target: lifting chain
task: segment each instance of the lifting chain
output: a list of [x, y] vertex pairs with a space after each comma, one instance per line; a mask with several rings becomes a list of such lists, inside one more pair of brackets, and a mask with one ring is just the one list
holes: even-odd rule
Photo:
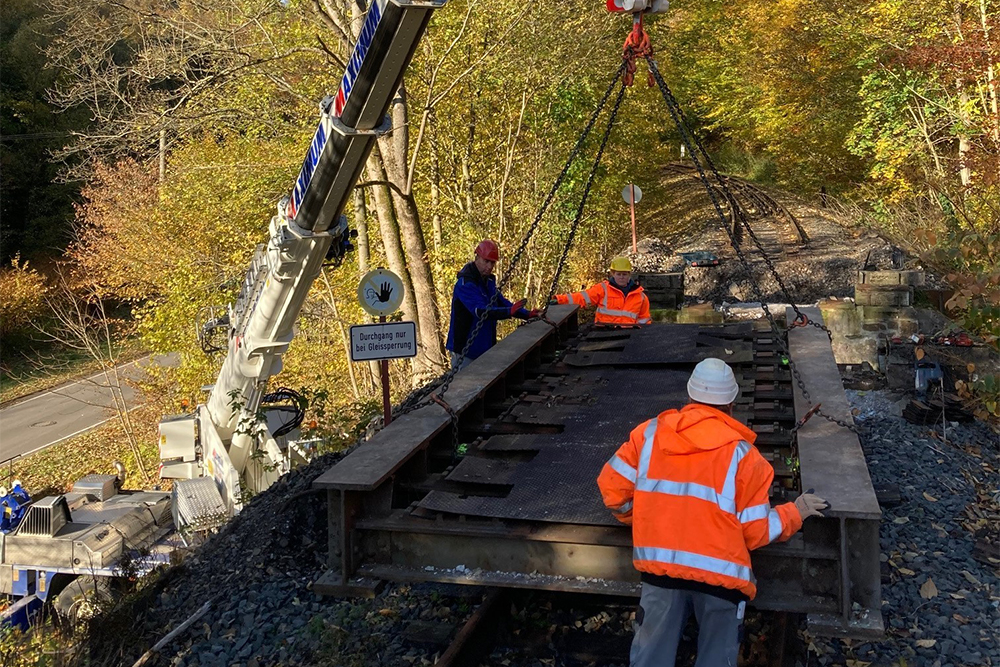
[[[735, 232], [726, 224], [726, 218], [720, 201], [698, 157], [700, 153], [719, 181], [721, 190], [728, 193], [728, 188], [723, 181], [700, 141], [693, 133], [685, 121], [678, 103], [661, 75], [653, 57], [647, 57], [646, 60], [684, 143], [694, 163], [700, 178], [708, 193], [739, 260], [747, 273], [746, 282], [759, 302], [781, 349], [800, 392], [807, 403], [812, 403], [811, 397], [802, 377], [791, 357], [786, 341], [771, 312], [758, 284], [753, 279], [750, 264], [735, 237]], [[856, 426], [822, 412], [817, 405], [813, 410], [826, 420], [848, 429], [857, 434], [858, 430]], [[699, 152], [694, 151], [696, 145]]]
[[[746, 230], [782, 293], [796, 314], [795, 319], [788, 328], [810, 325], [823, 330], [832, 342], [832, 333], [826, 326], [811, 319], [798, 308], [790, 292], [749, 222], [735, 196], [729, 188], [728, 183], [720, 173], [701, 142], [693, 132], [682, 109], [664, 82], [661, 91], [666, 99], [669, 95], [668, 106], [672, 103], [676, 109], [675, 123], [678, 118], [693, 141], [693, 145], [687, 144], [700, 175], [705, 175], [693, 149], [697, 149], [729, 203], [733, 213], [733, 218], [742, 228]], [[651, 55], [646, 57], [649, 63], [651, 76], [659, 81], [663, 81], [658, 69], [653, 76], [653, 69], [657, 66]], [[733, 245], [739, 244], [738, 234], [729, 234]], [[710, 187], [708, 181], [704, 179], [706, 187]], [[749, 265], [745, 266], [749, 272]]]
[[[500, 286], [470, 332], [456, 366], [461, 366], [473, 342], [489, 317], [489, 311], [496, 306], [500, 296], [509, 279], [513, 276], [523, 254], [569, 171], [583, 147], [601, 112], [606, 105], [615, 86], [625, 73], [627, 64], [623, 61], [588, 121], [534, 219], [523, 237], [519, 246], [512, 257]], [[454, 442], [457, 450], [459, 436], [458, 415], [443, 398], [457, 372], [457, 367], [448, 370], [440, 379], [413, 393], [401, 405], [395, 416], [399, 417], [435, 402], [446, 410], [451, 418]], [[601, 144], [601, 153], [607, 141], [611, 126], [610, 124]], [[570, 244], [581, 216], [579, 211], [570, 238]], [[621, 91], [616, 100], [612, 120], [621, 102]], [[539, 319], [547, 322], [556, 329], [555, 324], [545, 316], [543, 312]], [[592, 172], [584, 197], [585, 201], [594, 177]], [[564, 253], [557, 271], [561, 271], [568, 249]]]
[[555, 273], [545, 300], [545, 311], [548, 307], [548, 303], [553, 297], [556, 291], [561, 274], [566, 262], [576, 234], [583, 217], [583, 213], [608, 141], [613, 128], [628, 84], [624, 80], [618, 93], [611, 111], [605, 132], [603, 136], [574, 218], [567, 240], [563, 247], [561, 256], [557, 264]]

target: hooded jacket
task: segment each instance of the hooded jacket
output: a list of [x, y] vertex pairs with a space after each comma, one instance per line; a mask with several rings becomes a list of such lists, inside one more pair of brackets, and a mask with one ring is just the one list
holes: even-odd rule
[[738, 592], [752, 600], [757, 592], [751, 565], [750, 551], [770, 543], [786, 540], [801, 528], [802, 520], [793, 502], [771, 508], [768, 497], [775, 472], [753, 445], [757, 435], [738, 421], [711, 406], [693, 403], [679, 410], [668, 410], [635, 428], [627, 440], [604, 466], [597, 481], [606, 505], [621, 522], [632, 525], [635, 567], [644, 575], [681, 580]]

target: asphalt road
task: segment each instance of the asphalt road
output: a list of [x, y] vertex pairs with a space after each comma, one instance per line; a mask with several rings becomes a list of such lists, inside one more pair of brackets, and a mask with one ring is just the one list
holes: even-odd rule
[[[0, 461], [40, 450], [102, 424], [115, 416], [112, 395], [102, 372], [28, 397], [0, 410]], [[144, 367], [151, 362], [149, 356], [119, 367], [125, 402], [131, 408], [136, 407], [141, 399], [137, 392], [127, 385], [126, 380], [140, 379], [145, 372]], [[177, 363], [172, 356], [157, 357], [154, 363], [172, 365]]]

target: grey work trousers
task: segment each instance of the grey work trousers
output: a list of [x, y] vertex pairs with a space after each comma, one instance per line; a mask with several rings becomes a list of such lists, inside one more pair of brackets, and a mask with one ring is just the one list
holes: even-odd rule
[[679, 643], [689, 615], [693, 611], [698, 624], [698, 638], [696, 667], [736, 667], [739, 652], [745, 603], [738, 604], [703, 592], [669, 589], [643, 583], [639, 608], [636, 615], [635, 635], [631, 648], [630, 667], [674, 667]]

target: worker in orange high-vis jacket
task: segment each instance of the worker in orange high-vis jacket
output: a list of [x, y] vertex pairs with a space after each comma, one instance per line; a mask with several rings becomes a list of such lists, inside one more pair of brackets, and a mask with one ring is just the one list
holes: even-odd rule
[[555, 295], [553, 304], [577, 303], [581, 308], [597, 306], [594, 320], [596, 324], [626, 326], [645, 325], [651, 322], [649, 300], [642, 287], [632, 281], [632, 265], [627, 257], [620, 256], [612, 259], [609, 270], [609, 278], [584, 291]]
[[770, 543], [786, 540], [801, 528], [804, 518], [821, 515], [828, 503], [811, 493], [803, 494], [793, 502], [771, 507], [768, 496], [775, 472], [753, 445], [756, 435], [730, 415], [739, 390], [732, 369], [719, 359], [710, 358], [698, 363], [686, 386], [691, 403], [679, 410], [668, 410], [639, 425], [601, 471], [598, 482], [605, 503], [617, 519], [632, 526], [634, 566], [641, 572], [642, 587], [631, 654], [631, 667], [673, 667], [678, 644], [689, 614], [693, 611], [699, 626], [697, 667], [736, 666], [746, 603], [754, 598], [756, 590], [749, 552]]

